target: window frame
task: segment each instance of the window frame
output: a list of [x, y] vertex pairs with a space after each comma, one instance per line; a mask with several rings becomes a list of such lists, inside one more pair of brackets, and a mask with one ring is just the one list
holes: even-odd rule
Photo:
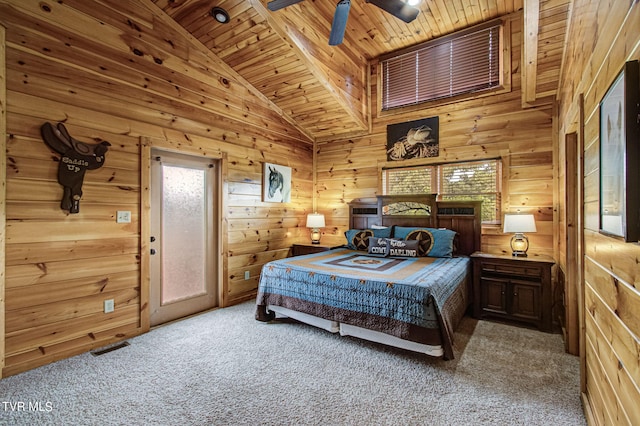
[[[379, 167], [380, 185], [380, 193], [383, 195], [395, 195], [388, 193], [388, 180], [386, 176], [387, 171], [402, 169], [420, 169], [418, 168], [430, 169], [431, 193], [437, 194], [436, 201], [446, 201], [443, 197], [450, 195], [454, 196], [459, 194], [441, 193], [442, 185], [443, 168], [448, 166], [480, 163], [491, 161], [496, 163], [496, 195], [495, 218], [491, 220], [482, 221], [482, 225], [498, 225], [502, 223], [502, 219], [501, 215], [503, 199], [502, 195], [505, 189], [504, 176], [504, 168], [505, 166], [503, 157], [491, 157], [493, 158], [477, 159], [464, 161], [446, 162], [422, 164], [418, 163], [398, 165], [388, 163]], [[479, 193], [476, 195], [481, 195], [484, 193]]]

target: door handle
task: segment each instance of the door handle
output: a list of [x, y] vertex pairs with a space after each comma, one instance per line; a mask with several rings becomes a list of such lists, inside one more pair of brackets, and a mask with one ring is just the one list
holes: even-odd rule
[[151, 255], [155, 255], [156, 254], [156, 250], [152, 248], [151, 250], [150, 248], [150, 253]]

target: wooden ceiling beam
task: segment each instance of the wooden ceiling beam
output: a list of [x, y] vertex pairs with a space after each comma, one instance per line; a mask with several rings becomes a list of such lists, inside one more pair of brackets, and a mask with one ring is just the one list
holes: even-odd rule
[[536, 101], [537, 66], [538, 64], [538, 41], [539, 23], [540, 5], [538, 0], [524, 0], [524, 26], [522, 58], [523, 65], [522, 74], [522, 96], [523, 104], [530, 104]]
[[[281, 20], [274, 17], [272, 13], [267, 10], [259, 0], [249, 0], [252, 6], [262, 18], [266, 20], [276, 33], [295, 50], [300, 60], [304, 62], [307, 69], [318, 81], [331, 94], [338, 104], [344, 111], [345, 115], [349, 116], [362, 130], [368, 129], [368, 119], [363, 108], [354, 108], [354, 105], [362, 105], [364, 100], [359, 100], [348, 97], [346, 91], [334, 84], [327, 76], [331, 74], [343, 75], [343, 70], [338, 61], [319, 64], [303, 41], [291, 37], [292, 31], [287, 30], [287, 25]], [[355, 66], [363, 69], [362, 75], [364, 75], [364, 69], [365, 64], [352, 64]], [[366, 93], [364, 86], [366, 82], [360, 81], [362, 93]]]

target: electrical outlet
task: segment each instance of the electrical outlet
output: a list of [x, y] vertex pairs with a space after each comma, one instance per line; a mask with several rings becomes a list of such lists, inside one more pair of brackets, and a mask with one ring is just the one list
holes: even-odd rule
[[115, 308], [114, 303], [114, 299], [107, 299], [109, 300], [104, 300], [104, 313], [109, 313], [113, 312]]
[[244, 278], [245, 280], [249, 280], [250, 278], [250, 271], [245, 271], [244, 274]]
[[116, 219], [117, 223], [131, 223], [131, 211], [117, 211], [117, 214]]

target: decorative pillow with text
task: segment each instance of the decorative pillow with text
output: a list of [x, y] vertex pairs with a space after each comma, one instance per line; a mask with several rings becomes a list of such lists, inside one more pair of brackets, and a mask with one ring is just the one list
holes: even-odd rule
[[373, 237], [369, 237], [368, 242], [369, 240], [368, 249], [368, 254], [375, 256], [384, 257], [388, 256], [388, 239], [386, 238]]
[[454, 241], [457, 232], [447, 229], [423, 228], [399, 227], [395, 227], [394, 232], [394, 238], [406, 240], [416, 240], [419, 244], [419, 256], [440, 257], [453, 257]]
[[415, 240], [407, 240], [393, 239], [389, 238], [391, 239], [387, 239], [388, 249], [388, 256], [393, 257], [419, 257], [419, 241]]

